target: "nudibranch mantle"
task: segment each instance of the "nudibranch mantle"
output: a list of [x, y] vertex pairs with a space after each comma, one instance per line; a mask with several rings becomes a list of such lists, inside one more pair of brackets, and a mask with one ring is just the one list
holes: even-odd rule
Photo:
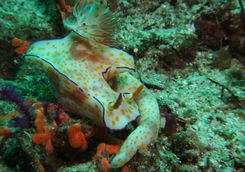
[[89, 118], [96, 124], [100, 126], [105, 126], [113, 130], [123, 129], [127, 124], [139, 117], [137, 128], [130, 134], [124, 142], [118, 153], [112, 160], [110, 164], [110, 168], [117, 168], [122, 166], [132, 158], [138, 150], [142, 150], [149, 144], [157, 138], [158, 133], [160, 126], [160, 116], [158, 104], [155, 98], [143, 84], [129, 73], [134, 71], [134, 60], [132, 56], [125, 52], [108, 46], [112, 43], [111, 36], [115, 20], [108, 11], [105, 0], [94, 0], [93, 4], [89, 0], [84, 0], [83, 3], [78, 3], [75, 7], [73, 16], [69, 17], [65, 23], [73, 31], [68, 35], [61, 39], [40, 41], [32, 44], [25, 55], [25, 60], [42, 67], [52, 82], [58, 97], [66, 110]]
[[99, 125], [107, 127], [111, 129], [122, 129], [131, 121], [140, 115], [136, 101], [122, 101], [121, 105], [117, 108], [113, 109], [113, 104], [115, 104], [117, 100], [124, 97], [129, 93], [136, 90], [140, 85], [134, 85], [123, 92], [119, 93], [112, 89], [108, 82], [113, 76], [122, 72], [134, 70], [134, 61], [132, 56], [120, 50], [103, 45], [93, 45], [89, 42], [80, 38], [76, 40], [76, 33], [70, 33], [68, 36], [62, 39], [42, 41], [37, 42], [32, 44], [25, 56], [26, 60], [32, 61], [42, 66], [45, 71], [54, 84], [59, 96], [67, 111], [75, 113], [79, 113], [92, 119]]

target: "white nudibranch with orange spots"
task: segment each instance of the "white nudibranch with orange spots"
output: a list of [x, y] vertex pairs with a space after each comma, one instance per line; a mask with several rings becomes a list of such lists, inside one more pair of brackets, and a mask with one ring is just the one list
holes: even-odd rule
[[111, 38], [115, 28], [116, 18], [108, 9], [106, 1], [102, 0], [95, 0], [92, 4], [91, 1], [84, 0], [83, 3], [79, 3], [75, 5], [73, 15], [68, 17], [64, 22], [67, 27], [71, 29], [71, 33], [62, 39], [40, 41], [32, 44], [25, 55], [25, 59], [36, 65], [40, 65], [45, 71], [54, 85], [58, 97], [67, 111], [86, 116], [100, 126], [105, 126], [112, 130], [117, 130], [124, 129], [126, 125], [133, 121], [139, 116], [138, 127], [129, 135], [123, 144], [119, 152], [110, 163], [111, 168], [117, 168], [122, 166], [131, 159], [138, 150], [142, 150], [150, 143], [156, 139], [160, 125], [160, 119], [159, 108], [156, 100], [142, 84], [142, 83], [132, 76], [130, 72], [134, 71], [134, 60], [132, 56], [121, 50], [109, 47], [109, 45], [114, 45], [115, 41]]

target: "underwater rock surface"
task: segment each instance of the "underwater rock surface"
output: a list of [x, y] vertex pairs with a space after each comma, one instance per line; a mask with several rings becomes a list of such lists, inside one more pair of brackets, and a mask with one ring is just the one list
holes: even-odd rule
[[19, 38], [23, 40], [34, 41], [60, 36], [60, 34], [64, 32], [64, 28], [60, 18], [58, 10], [54, 7], [56, 6], [54, 1], [39, 1], [11, 0], [5, 0], [0, 2], [0, 27], [1, 31], [0, 38], [0, 62], [1, 60], [0, 71], [1, 69], [0, 77], [8, 79], [13, 78], [15, 73], [17, 72], [18, 65], [16, 64], [19, 60], [19, 55], [16, 54], [14, 48], [11, 44], [11, 40], [15, 38]]
[[[245, 128], [244, 124], [245, 114], [245, 59], [245, 46], [244, 41], [245, 27], [243, 6], [245, 5], [245, 1], [216, 0], [212, 1], [160, 0], [156, 1], [146, 0], [114, 0], [108, 2], [111, 10], [118, 12], [119, 21], [121, 25], [114, 37], [119, 42], [116, 46], [123, 49], [134, 56], [136, 60], [136, 76], [156, 97], [160, 106], [162, 127], [157, 140], [127, 163], [125, 167], [117, 169], [110, 169], [110, 171], [140, 171], [144, 172], [167, 171], [243, 171], [245, 167], [245, 147], [244, 138]], [[62, 11], [69, 9], [75, 4], [73, 0], [60, 1], [42, 0], [25, 1], [21, 0], [5, 0], [0, 2], [0, 26], [1, 30], [0, 39], [0, 171], [56, 171], [60, 172], [73, 171], [107, 171], [105, 158], [111, 160], [113, 156], [109, 152], [117, 149], [111, 146], [100, 150], [98, 145], [105, 143], [116, 145], [122, 142], [135, 127], [134, 123], [130, 125], [122, 132], [108, 131], [95, 127], [92, 121], [79, 117], [75, 114], [70, 114], [61, 107], [55, 93], [53, 86], [43, 71], [39, 68], [31, 65], [23, 59], [21, 54], [16, 53], [16, 48], [12, 44], [12, 39], [17, 38], [31, 42], [65, 36], [67, 32], [62, 23]], [[85, 144], [78, 141], [79, 148], [75, 148], [70, 145], [72, 136], [82, 138], [84, 133], [88, 146], [86, 150], [80, 149]], [[6, 86], [11, 86], [13, 94], [6, 94]], [[66, 133], [71, 130], [75, 132], [71, 136]], [[41, 132], [37, 131], [42, 128]]]

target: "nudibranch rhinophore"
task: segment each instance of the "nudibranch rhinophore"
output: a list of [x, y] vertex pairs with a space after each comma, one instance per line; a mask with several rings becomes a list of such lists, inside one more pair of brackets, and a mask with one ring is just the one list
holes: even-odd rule
[[139, 117], [138, 126], [126, 139], [117, 155], [113, 159], [110, 164], [112, 168], [117, 168], [122, 166], [132, 158], [137, 150], [142, 150], [150, 143], [156, 139], [160, 125], [160, 117], [158, 104], [156, 100], [146, 87], [134, 77], [130, 73], [134, 71], [134, 60], [132, 56], [125, 52], [108, 46], [113, 44], [111, 37], [112, 32], [116, 26], [116, 18], [108, 10], [106, 1], [102, 0], [96, 0], [92, 3], [86, 0], [75, 5], [73, 15], [69, 16], [64, 22], [67, 27], [71, 29], [71, 33], [62, 39], [40, 41], [32, 44], [25, 55], [25, 60], [30, 61], [34, 64], [42, 67], [52, 82], [58, 94], [57, 95], [63, 104], [64, 108], [68, 111], [88, 117], [99, 126], [105, 126], [113, 130], [117, 130], [124, 129], [127, 124]]

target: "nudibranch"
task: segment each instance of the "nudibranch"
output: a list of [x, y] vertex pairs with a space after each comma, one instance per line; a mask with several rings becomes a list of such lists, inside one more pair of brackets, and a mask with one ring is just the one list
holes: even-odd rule
[[93, 122], [99, 126], [105, 126], [112, 130], [120, 130], [138, 117], [139, 117], [137, 128], [128, 136], [117, 155], [113, 158], [110, 164], [111, 168], [117, 168], [122, 166], [131, 159], [138, 150], [142, 150], [150, 143], [156, 139], [160, 125], [160, 115], [157, 101], [145, 86], [131, 74], [134, 70], [134, 60], [132, 56], [121, 50], [109, 47], [115, 42], [111, 37], [112, 32], [116, 26], [116, 17], [108, 10], [106, 0], [94, 0], [93, 2], [86, 0], [75, 5], [73, 14], [63, 21], [67, 27], [71, 29], [71, 33], [65, 37], [60, 39], [40, 41], [32, 44], [25, 55], [25, 60], [30, 61], [32, 64], [41, 66], [53, 83], [56, 92], [59, 99], [63, 104], [65, 110], [90, 118]]

